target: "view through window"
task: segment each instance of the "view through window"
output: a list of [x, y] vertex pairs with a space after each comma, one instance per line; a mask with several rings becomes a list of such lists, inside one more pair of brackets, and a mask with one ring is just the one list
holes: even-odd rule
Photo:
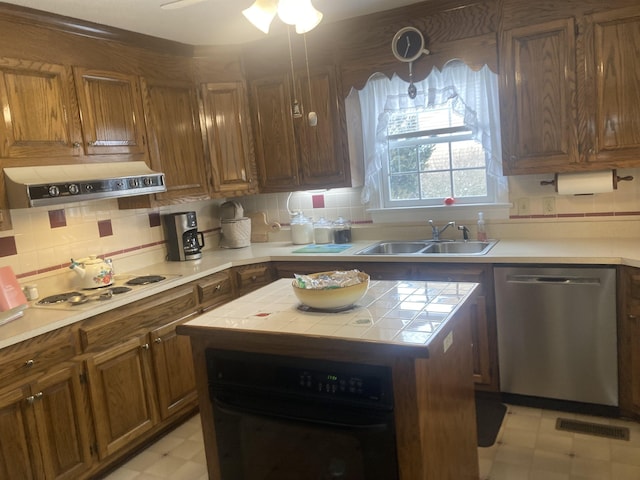
[[383, 164], [383, 189], [386, 207], [414, 206], [419, 205], [442, 204], [444, 198], [451, 197], [462, 203], [475, 203], [486, 202], [489, 195], [487, 177], [486, 155], [481, 143], [472, 139], [472, 132], [464, 123], [464, 116], [454, 111], [452, 100], [434, 107], [417, 110], [395, 112], [390, 115], [387, 129], [388, 161]]

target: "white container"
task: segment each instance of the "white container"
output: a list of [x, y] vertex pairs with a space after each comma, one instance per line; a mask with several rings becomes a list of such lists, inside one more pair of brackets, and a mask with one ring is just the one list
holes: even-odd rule
[[291, 236], [293, 244], [309, 244], [314, 242], [313, 224], [311, 220], [300, 213], [298, 213], [291, 219]]

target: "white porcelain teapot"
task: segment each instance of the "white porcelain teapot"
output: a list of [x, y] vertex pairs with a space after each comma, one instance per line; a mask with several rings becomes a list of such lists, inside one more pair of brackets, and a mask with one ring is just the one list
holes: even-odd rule
[[95, 255], [90, 255], [89, 257], [77, 260], [72, 259], [69, 268], [73, 270], [78, 276], [79, 282], [79, 286], [84, 289], [89, 289], [103, 287], [113, 284], [113, 269], [111, 264], [100, 258]]

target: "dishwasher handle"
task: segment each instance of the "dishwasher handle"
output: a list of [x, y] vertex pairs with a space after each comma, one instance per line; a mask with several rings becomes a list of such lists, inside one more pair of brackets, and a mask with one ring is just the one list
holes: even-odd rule
[[532, 284], [555, 284], [568, 285], [572, 284], [589, 285], [600, 285], [600, 279], [596, 277], [557, 276], [552, 275], [507, 275], [507, 283]]

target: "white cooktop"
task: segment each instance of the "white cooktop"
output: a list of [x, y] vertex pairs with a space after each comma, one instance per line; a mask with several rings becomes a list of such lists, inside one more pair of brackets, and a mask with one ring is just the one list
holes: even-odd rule
[[292, 279], [281, 279], [198, 317], [186, 324], [192, 326], [287, 333], [341, 338], [350, 340], [359, 339], [389, 344], [425, 345], [441, 325], [471, 293], [477, 284], [457, 282], [413, 281], [372, 281], [368, 291], [353, 308], [335, 313], [307, 310], [301, 306], [293, 291]]

